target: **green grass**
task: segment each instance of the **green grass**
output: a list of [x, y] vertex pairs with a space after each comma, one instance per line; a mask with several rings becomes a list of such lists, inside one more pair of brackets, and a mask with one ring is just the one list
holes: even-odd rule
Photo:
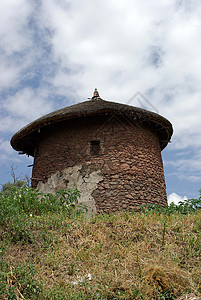
[[189, 201], [176, 207], [172, 206], [164, 209], [156, 206], [143, 207], [141, 213], [125, 212], [109, 215], [101, 214], [88, 218], [83, 214], [84, 208], [78, 205], [79, 193], [78, 189], [59, 191], [55, 196], [42, 194], [35, 190], [26, 187], [14, 188], [8, 193], [0, 195], [0, 299], [43, 299], [175, 299], [179, 296], [188, 293], [201, 294], [201, 221], [200, 198]]

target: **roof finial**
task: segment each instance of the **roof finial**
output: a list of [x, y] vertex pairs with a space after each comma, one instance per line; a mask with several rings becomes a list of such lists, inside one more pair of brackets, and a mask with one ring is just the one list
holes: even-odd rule
[[95, 88], [94, 93], [92, 99], [97, 98], [101, 97], [99, 95], [99, 93], [97, 89], [98, 88]]

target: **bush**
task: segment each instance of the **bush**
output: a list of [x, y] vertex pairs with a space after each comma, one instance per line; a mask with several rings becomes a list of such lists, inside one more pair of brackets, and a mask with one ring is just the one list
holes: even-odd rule
[[29, 216], [32, 215], [40, 215], [45, 214], [49, 212], [57, 212], [62, 211], [67, 214], [71, 214], [73, 210], [80, 208], [80, 209], [84, 209], [83, 205], [78, 204], [78, 198], [80, 197], [80, 193], [76, 188], [72, 190], [68, 189], [58, 191], [54, 194], [45, 194], [34, 189], [26, 186], [20, 187], [12, 186], [10, 190], [9, 194], [0, 193], [0, 224], [4, 223], [7, 219], [19, 215], [24, 214]]
[[61, 213], [68, 217], [76, 215], [81, 213], [87, 208], [77, 202], [80, 196], [80, 192], [76, 188], [72, 190], [70, 189], [61, 190], [56, 192], [55, 195], [51, 194], [45, 194], [27, 186], [20, 187], [12, 186], [8, 194], [0, 193], [0, 225], [3, 229], [2, 233], [0, 231], [0, 239], [1, 235], [8, 236], [8, 234], [13, 242], [21, 241], [26, 242], [32, 242], [33, 238], [32, 231], [30, 227], [30, 217], [34, 216], [39, 216], [44, 215], [50, 213]]
[[1, 193], [3, 194], [7, 194], [10, 193], [13, 187], [18, 187], [16, 188], [22, 187], [27, 185], [25, 181], [19, 180], [17, 181], [15, 182], [17, 183], [13, 183], [9, 182], [2, 185]]
[[199, 191], [200, 195], [198, 199], [189, 199], [182, 201], [179, 202], [177, 206], [173, 201], [169, 206], [163, 207], [160, 205], [152, 204], [142, 205], [141, 207], [142, 211], [146, 213], [153, 210], [158, 213], [161, 214], [161, 213], [169, 215], [173, 214], [177, 212], [181, 214], [185, 214], [191, 213], [197, 211], [201, 209], [201, 188]]

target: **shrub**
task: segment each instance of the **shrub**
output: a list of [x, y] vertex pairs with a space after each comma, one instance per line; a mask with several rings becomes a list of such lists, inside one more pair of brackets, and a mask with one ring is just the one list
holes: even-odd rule
[[78, 198], [80, 197], [80, 193], [75, 187], [72, 191], [71, 189], [61, 190], [55, 193], [55, 195], [51, 194], [45, 194], [27, 186], [20, 187], [12, 186], [9, 193], [0, 193], [0, 224], [3, 230], [2, 235], [10, 236], [11, 240], [14, 242], [20, 241], [27, 242], [32, 242], [32, 232], [30, 228], [30, 217], [35, 216], [33, 215], [39, 216], [44, 215], [50, 213], [61, 213], [68, 217], [76, 215], [82, 213], [85, 208], [86, 211], [86, 207], [78, 203]]
[[169, 215], [173, 214], [177, 212], [181, 214], [186, 214], [197, 211], [201, 209], [201, 188], [199, 191], [200, 195], [198, 199], [189, 199], [182, 201], [179, 202], [177, 206], [173, 201], [169, 206], [163, 207], [161, 205], [151, 204], [142, 205], [141, 208], [144, 213], [151, 211], [155, 210], [154, 211], [160, 214], [162, 213], [168, 215]]
[[3, 194], [7, 194], [10, 193], [13, 187], [19, 188], [20, 187], [26, 186], [26, 182], [21, 180], [17, 180], [19, 181], [16, 181], [16, 183], [13, 183], [9, 182], [2, 185], [1, 193]]
[[20, 187], [12, 186], [10, 190], [9, 194], [0, 193], [0, 224], [4, 223], [7, 219], [17, 215], [25, 214], [26, 215], [40, 215], [45, 214], [49, 212], [57, 212], [62, 211], [67, 214], [71, 214], [73, 210], [79, 209], [82, 210], [87, 208], [78, 203], [78, 198], [80, 197], [80, 193], [76, 188], [72, 190], [70, 189], [61, 190], [56, 192], [55, 195], [51, 194], [45, 194], [34, 189], [26, 186]]

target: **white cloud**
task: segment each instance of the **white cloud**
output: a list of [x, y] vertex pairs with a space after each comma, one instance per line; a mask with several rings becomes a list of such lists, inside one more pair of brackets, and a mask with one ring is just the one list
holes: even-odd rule
[[25, 50], [29, 48], [32, 43], [29, 37], [27, 27], [27, 19], [31, 12], [31, 7], [27, 0], [2, 0], [0, 3], [0, 38], [1, 42], [0, 47], [1, 74], [0, 77], [0, 89], [5, 88], [12, 87], [18, 83], [19, 76], [23, 66], [26, 62], [21, 60], [20, 56], [22, 55]]
[[0, 21], [0, 31], [1, 47], [8, 55], [12, 55], [13, 52], [20, 51], [26, 47], [29, 40], [26, 34], [27, 19], [31, 11], [31, 7], [29, 1], [23, 0], [1, 0], [0, 5], [1, 16]]
[[19, 74], [20, 70], [20, 68], [15, 65], [15, 66], [10, 64], [7, 60], [6, 62], [6, 58], [1, 55], [0, 54], [1, 60], [1, 64], [0, 83], [1, 83], [0, 90], [3, 86], [3, 88], [9, 88], [11, 85], [16, 83], [16, 80]]
[[188, 199], [186, 196], [182, 197], [175, 193], [171, 193], [168, 197], [168, 205], [172, 202], [177, 205], [180, 203], [178, 202], [183, 202], [183, 201]]
[[17, 176], [25, 176], [25, 174], [29, 174], [31, 170], [30, 169], [29, 167], [27, 170], [27, 166], [32, 164], [33, 163], [33, 159], [30, 155], [30, 157], [24, 155], [22, 156], [17, 154], [15, 150], [10, 146], [10, 141], [5, 139], [0, 138], [0, 163], [1, 167], [0, 178], [0, 185], [11, 180], [10, 178], [10, 174], [11, 166], [13, 165], [16, 169], [19, 168], [16, 172]]
[[19, 162], [19, 159], [16, 157], [15, 152], [11, 147], [9, 142], [8, 140], [4, 140], [0, 138], [0, 162], [1, 164], [5, 162], [6, 161]]
[[[4, 108], [8, 111], [15, 117], [24, 117], [28, 120], [38, 117], [42, 114], [42, 115], [46, 113], [51, 110], [52, 106], [51, 103], [49, 103], [44, 99], [39, 90], [38, 90], [36, 94], [33, 89], [28, 88], [24, 88], [24, 89], [18, 91], [15, 95], [11, 96], [8, 97], [6, 102], [4, 104]], [[45, 92], [45, 96], [47, 95]]]
[[7, 113], [1, 117], [0, 124], [0, 131], [5, 132], [5, 131], [9, 132], [13, 132], [17, 130], [26, 125], [33, 120], [53, 110], [53, 106], [52, 101], [48, 101], [48, 95], [47, 91], [42, 90], [38, 89], [36, 92], [30, 88], [25, 88], [20, 90], [12, 96], [7, 97], [6, 101], [1, 105], [1, 109]]
[[177, 156], [177, 155], [173, 158], [172, 156], [172, 160], [165, 160], [164, 163], [165, 166], [170, 167], [175, 170], [173, 174], [175, 175], [181, 179], [187, 179], [191, 181], [197, 181], [197, 182], [201, 181], [201, 155], [200, 151], [193, 151], [189, 155], [188, 151], [184, 154], [182, 150], [183, 155], [181, 156]]
[[[199, 149], [201, 145], [201, 120], [200, 116], [201, 106], [201, 94], [200, 90], [201, 74], [201, 58], [200, 54], [201, 44], [201, 3], [195, 0], [183, 1], [174, 0], [154, 1], [139, 0], [111, 1], [85, 0], [81, 1], [51, 0], [32, 1], [22, 0], [1, 0], [0, 5], [0, 59], [1, 63], [0, 88], [0, 131], [5, 134], [14, 132], [34, 119], [60, 106], [61, 101], [57, 103], [57, 97], [67, 97], [66, 106], [76, 101], [82, 101], [91, 96], [94, 88], [97, 87], [103, 99], [126, 103], [137, 91], [141, 92], [159, 111], [173, 123], [174, 131], [172, 142], [169, 146], [170, 150], [181, 149], [185, 152], [195, 148], [194, 157], [182, 159], [178, 158], [173, 162], [179, 170], [179, 176], [185, 176], [185, 171], [189, 171], [189, 180], [195, 180], [200, 177]], [[135, 98], [130, 105], [140, 106]]]
[[[46, 74], [44, 79], [54, 87], [54, 92], [79, 99], [90, 97], [94, 87], [98, 87], [102, 98], [125, 102], [138, 91], [143, 92], [159, 111], [174, 123], [175, 133], [174, 147], [186, 148], [190, 142], [194, 145], [201, 145], [198, 129], [200, 125], [199, 112], [201, 108], [199, 83], [201, 79], [200, 65], [201, 61], [200, 57], [201, 39], [200, 34], [201, 22], [200, 17], [201, 5], [194, 1], [187, 2], [173, 0], [160, 2], [156, 1], [149, 2], [136, 0], [132, 1], [128, 0], [123, 2], [90, 0], [68, 2], [61, 0], [42, 1], [41, 7], [30, 2], [17, 0], [19, 1], [3, 1], [4, 15], [1, 22], [4, 29], [9, 24], [5, 32], [1, 32], [3, 39], [3, 49], [6, 49], [6, 57], [15, 52], [29, 50], [24, 56], [25, 61], [20, 70], [15, 62], [10, 69], [8, 64], [4, 66], [5, 74], [4, 86], [10, 84], [18, 74], [18, 84], [23, 77], [23, 70], [38, 63], [44, 70], [43, 59], [48, 65], [48, 59], [55, 63], [56, 70], [53, 76]], [[42, 38], [51, 48], [48, 58], [43, 55], [44, 51], [42, 44], [37, 42], [34, 37], [34, 29], [36, 35]], [[33, 29], [28, 25], [31, 17], [35, 20], [37, 28]], [[166, 101], [168, 95], [172, 101]]]
[[[200, 30], [201, 24], [200, 16], [201, 6], [192, 1], [187, 11], [184, 2], [170, 1], [145, 3], [145, 1], [127, 1], [121, 2], [109, 1], [74, 1], [64, 7], [65, 1], [43, 1], [43, 14], [46, 26], [50, 27], [54, 33], [52, 37], [52, 43], [54, 58], [59, 64], [59, 71], [52, 82], [58, 88], [64, 85], [62, 78], [66, 78], [67, 88], [76, 87], [79, 97], [87, 97], [94, 87], [98, 87], [105, 98], [125, 102], [139, 90], [144, 93], [151, 89], [155, 90], [149, 100], [153, 102], [163, 114], [170, 118], [175, 125], [176, 134], [182, 137], [183, 133], [180, 129], [183, 125], [191, 131], [178, 143], [182, 148], [189, 144], [189, 137], [192, 133], [191, 128], [191, 123], [195, 123], [194, 127], [200, 124], [198, 113], [200, 104], [196, 104], [200, 100], [199, 84], [201, 77], [200, 66], [201, 62], [199, 53], [201, 44]], [[172, 102], [168, 104], [164, 99], [167, 94], [171, 96]], [[192, 142], [201, 145], [201, 141], [197, 141], [197, 136]], [[192, 106], [189, 112], [188, 106]]]

